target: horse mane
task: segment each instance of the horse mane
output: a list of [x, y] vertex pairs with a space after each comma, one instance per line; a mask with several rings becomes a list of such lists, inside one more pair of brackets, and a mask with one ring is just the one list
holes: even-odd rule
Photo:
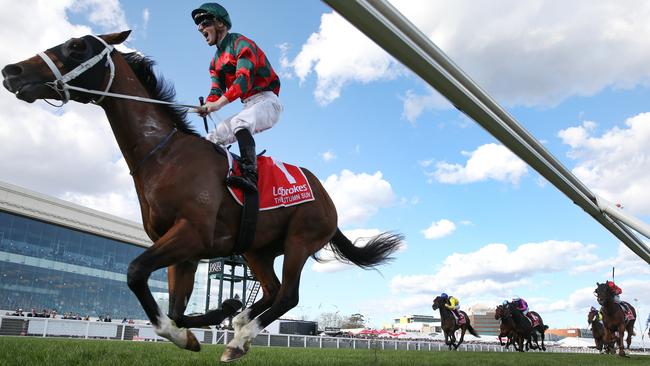
[[[139, 79], [140, 83], [144, 86], [153, 99], [157, 99], [166, 102], [175, 103], [174, 99], [176, 94], [175, 90], [172, 84], [167, 82], [162, 76], [157, 76], [153, 70], [153, 66], [155, 65], [155, 61], [137, 52], [132, 52], [128, 53], [122, 53], [123, 57]], [[163, 109], [173, 122], [175, 127], [181, 132], [199, 137], [201, 137], [187, 120], [187, 108], [178, 106], [161, 104], [160, 107]]]

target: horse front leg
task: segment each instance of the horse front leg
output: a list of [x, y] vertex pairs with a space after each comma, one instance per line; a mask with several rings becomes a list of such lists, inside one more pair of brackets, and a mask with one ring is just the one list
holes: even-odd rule
[[166, 315], [162, 313], [151, 293], [147, 282], [152, 272], [158, 269], [187, 261], [189, 257], [200, 251], [200, 238], [197, 232], [185, 221], [180, 221], [151, 246], [129, 264], [127, 275], [127, 284], [138, 299], [142, 307], [158, 335], [169, 340], [180, 348], [196, 351], [200, 351], [200, 344], [190, 330], [180, 328]]
[[618, 328], [618, 333], [616, 339], [618, 343], [619, 349], [618, 355], [622, 357], [627, 357], [624, 350], [625, 349], [624, 342], [624, 337], [625, 325], [623, 322]]
[[461, 327], [461, 335], [459, 341], [454, 345], [454, 349], [457, 350], [459, 346], [463, 343], [464, 337], [466, 330], [466, 328], [465, 327]]
[[209, 325], [218, 325], [222, 323], [224, 319], [235, 314], [240, 309], [242, 305], [240, 301], [233, 299], [229, 299], [225, 300], [218, 309], [214, 309], [209, 311], [204, 314], [195, 316], [186, 316], [184, 315], [188, 302], [193, 290], [196, 270], [198, 265], [198, 261], [188, 261], [168, 267], [168, 277], [170, 301], [170, 306], [169, 317], [180, 327], [193, 328], [197, 328]]

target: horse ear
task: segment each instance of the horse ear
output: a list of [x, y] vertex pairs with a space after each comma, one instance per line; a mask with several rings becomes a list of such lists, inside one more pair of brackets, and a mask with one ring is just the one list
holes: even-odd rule
[[99, 36], [103, 39], [109, 44], [115, 45], [116, 44], [120, 44], [126, 40], [130, 34], [131, 30], [121, 32], [117, 33], [106, 34]]

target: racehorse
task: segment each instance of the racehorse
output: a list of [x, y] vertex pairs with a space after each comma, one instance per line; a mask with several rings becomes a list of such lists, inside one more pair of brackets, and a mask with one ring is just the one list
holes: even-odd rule
[[596, 348], [602, 353], [607, 353], [614, 352], [614, 348], [611, 339], [604, 340], [605, 332], [604, 327], [602, 321], [598, 317], [598, 310], [592, 307], [589, 312], [587, 317], [588, 323], [591, 327], [593, 337], [595, 341]]
[[[604, 336], [605, 340], [615, 339], [619, 347], [619, 356], [626, 356], [623, 343], [624, 333], [627, 330], [627, 337], [626, 341], [628, 350], [629, 350], [633, 335], [635, 335], [634, 328], [636, 317], [636, 310], [632, 305], [626, 302], [616, 303], [614, 299], [615, 294], [605, 282], [601, 284], [597, 282], [597, 287], [594, 292], [598, 302], [601, 306], [601, 311], [603, 316]], [[622, 305], [626, 306], [632, 313], [634, 319], [627, 319]]]
[[[105, 111], [117, 142], [131, 172], [140, 204], [144, 229], [154, 243], [130, 263], [127, 274], [127, 284], [139, 301], [157, 334], [188, 350], [200, 351], [200, 344], [188, 328], [219, 324], [227, 317], [235, 314], [242, 304], [234, 300], [224, 302], [221, 308], [199, 316], [190, 317], [183, 315], [193, 288], [196, 269], [200, 259], [228, 256], [234, 253], [240, 222], [241, 207], [228, 193], [224, 180], [229, 169], [228, 157], [193, 130], [185, 119], [187, 110], [173, 104], [174, 89], [154, 74], [151, 60], [137, 53], [124, 53], [114, 50], [113, 46], [126, 40], [130, 31], [97, 36], [91, 35], [68, 40], [29, 59], [2, 68], [3, 86], [22, 100], [31, 103], [38, 99], [72, 100], [82, 103], [95, 103]], [[365, 246], [357, 247], [338, 229], [336, 208], [318, 179], [308, 169], [302, 169], [312, 189], [315, 200], [298, 205], [259, 212], [255, 238], [243, 255], [263, 290], [263, 297], [233, 319], [235, 337], [227, 346], [220, 360], [228, 362], [243, 357], [248, 350], [252, 339], [274, 320], [298, 304], [301, 271], [307, 259], [311, 256], [318, 260], [316, 253], [329, 242], [336, 257], [366, 269], [387, 262], [404, 240], [400, 234], [384, 233], [369, 240]], [[164, 314], [154, 300], [147, 283], [152, 271], [168, 267], [169, 315]], [[274, 271], [273, 264], [278, 255], [284, 255], [281, 283]]]
[[[505, 349], [508, 349], [511, 343], [517, 351], [519, 350], [515, 341], [517, 335], [515, 331], [516, 326], [512, 317], [509, 313], [507, 315], [505, 309], [505, 305], [498, 305], [495, 310], [495, 320], [500, 320], [500, 333], [498, 336], [501, 347], [505, 345]], [[508, 338], [505, 344], [502, 341], [502, 337]]]
[[[462, 344], [466, 331], [469, 331], [473, 336], [480, 337], [479, 335], [470, 324], [470, 319], [464, 311], [459, 311], [465, 317], [465, 324], [459, 324], [450, 310], [445, 307], [445, 301], [442, 297], [438, 296], [434, 300], [432, 306], [432, 310], [439, 310], [441, 318], [441, 323], [445, 339], [445, 343], [451, 351], [453, 345], [455, 351]], [[455, 331], [459, 329], [461, 330], [461, 336], [457, 344], [456, 342]]]
[[[538, 325], [534, 326], [530, 319], [519, 310], [516, 307], [514, 303], [510, 302], [507, 306], [504, 307], [504, 316], [510, 316], [513, 318], [515, 325], [515, 330], [518, 334], [519, 351], [523, 351], [523, 342], [525, 338], [532, 349], [541, 349], [542, 351], [546, 351], [544, 342], [545, 340], [545, 332], [549, 327], [543, 323], [543, 320], [539, 314], [533, 311], [529, 312], [538, 318], [540, 321]], [[541, 337], [541, 347], [538, 341], [537, 334], [538, 332]], [[531, 343], [531, 337], [534, 344]]]

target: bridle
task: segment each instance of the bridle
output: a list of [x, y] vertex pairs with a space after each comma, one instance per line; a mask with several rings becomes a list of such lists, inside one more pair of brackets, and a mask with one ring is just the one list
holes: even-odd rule
[[[38, 53], [52, 72], [56, 79], [51, 82], [44, 83], [54, 90], [61, 98], [61, 105], [56, 105], [46, 100], [45, 101], [49, 104], [60, 108], [70, 100], [70, 90], [101, 96], [96, 100], [91, 100], [92, 103], [97, 104], [101, 103], [104, 97], [111, 97], [132, 100], [142, 102], [184, 107], [187, 108], [200, 108], [197, 106], [174, 103], [143, 97], [122, 94], [109, 92], [115, 77], [115, 66], [111, 56], [114, 47], [103, 40], [102, 38], [95, 35], [90, 35], [99, 41], [105, 47], [100, 52], [87, 60], [82, 62], [63, 76], [52, 60], [45, 52]], [[90, 70], [106, 57], [105, 67], [109, 67], [109, 78], [103, 91], [84, 88], [68, 84], [73, 80]], [[137, 172], [142, 165], [158, 151], [162, 149], [170, 141], [172, 136], [177, 132], [177, 128], [173, 128], [155, 147], [140, 160], [130, 172], [132, 176]]]
[[[55, 105], [46, 100], [47, 103], [60, 108], [70, 100], [70, 90], [101, 96], [96, 100], [91, 100], [95, 104], [100, 104], [105, 97], [111, 97], [149, 103], [160, 104], [190, 108], [199, 108], [199, 106], [167, 102], [149, 98], [122, 94], [109, 92], [115, 77], [115, 64], [110, 56], [114, 49], [114, 47], [103, 40], [102, 38], [95, 35], [90, 35], [100, 42], [105, 47], [102, 51], [77, 66], [63, 76], [52, 60], [45, 52], [38, 53], [52, 72], [56, 79], [51, 82], [44, 83], [54, 90], [61, 98], [61, 105]], [[68, 84], [72, 81], [91, 69], [106, 57], [106, 61], [105, 66], [109, 68], [109, 79], [103, 91], [84, 88]]]

